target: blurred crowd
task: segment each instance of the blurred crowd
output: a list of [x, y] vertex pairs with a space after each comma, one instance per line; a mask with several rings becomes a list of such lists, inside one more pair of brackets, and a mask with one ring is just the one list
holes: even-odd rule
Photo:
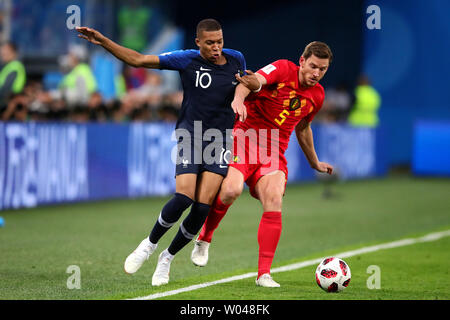
[[42, 80], [26, 80], [26, 69], [18, 59], [18, 52], [16, 47], [11, 41], [1, 45], [0, 56], [3, 66], [0, 72], [0, 121], [42, 121], [99, 122], [154, 121], [176, 121], [182, 100], [182, 92], [164, 84], [164, 78], [159, 70], [138, 69], [125, 66], [119, 76], [115, 79], [117, 95], [112, 99], [105, 99], [98, 89], [98, 83], [92, 72], [86, 47], [79, 45], [70, 46], [67, 54], [60, 57], [59, 66], [64, 75], [60, 80], [56, 88], [47, 91]]
[[370, 79], [362, 73], [357, 80], [356, 86], [350, 87], [344, 82], [339, 83], [337, 86], [326, 89], [325, 99], [321, 111], [317, 114], [317, 119], [324, 123], [347, 123], [353, 126], [364, 127], [369, 127], [373, 128], [378, 126], [379, 122], [379, 109], [381, 105], [381, 98], [379, 94], [371, 84]]

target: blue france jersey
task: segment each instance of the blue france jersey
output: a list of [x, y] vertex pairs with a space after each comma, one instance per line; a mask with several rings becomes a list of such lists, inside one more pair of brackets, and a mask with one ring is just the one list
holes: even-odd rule
[[202, 127], [203, 131], [210, 128], [215, 128], [225, 132], [226, 129], [230, 129], [234, 126], [235, 115], [231, 107], [231, 102], [233, 101], [235, 88], [238, 83], [235, 78], [235, 74], [246, 69], [246, 63], [243, 55], [238, 51], [230, 49], [223, 49], [223, 54], [227, 61], [225, 65], [217, 65], [206, 60], [201, 56], [199, 50], [179, 50], [159, 55], [160, 63], [160, 69], [176, 70], [179, 71], [184, 92], [182, 106], [176, 128], [182, 128], [193, 132], [194, 128], [194, 121], [202, 121]]

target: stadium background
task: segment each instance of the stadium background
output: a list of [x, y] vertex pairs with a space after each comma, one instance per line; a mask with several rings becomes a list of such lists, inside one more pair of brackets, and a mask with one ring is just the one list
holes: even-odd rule
[[[104, 104], [118, 108], [118, 101], [128, 101], [132, 112], [116, 118], [114, 113], [103, 118], [88, 119], [80, 112], [57, 113], [40, 103], [29, 104], [26, 118], [0, 121], [0, 215], [5, 217], [4, 237], [8, 239], [8, 226], [22, 219], [21, 213], [29, 214], [30, 222], [39, 224], [39, 217], [54, 211], [47, 204], [63, 204], [57, 211], [71, 210], [73, 203], [104, 200], [112, 218], [123, 219], [120, 210], [132, 215], [134, 206], [147, 206], [146, 198], [159, 209], [163, 199], [174, 191], [174, 164], [169, 161], [174, 143], [171, 136], [180, 99], [180, 87], [177, 72], [155, 72], [164, 85], [161, 89], [168, 98], [154, 103], [147, 91], [146, 103], [134, 105], [132, 97], [140, 87], [144, 87], [147, 71], [128, 69], [102, 49], [77, 39], [75, 31], [67, 29], [66, 22], [70, 15], [66, 10], [72, 4], [81, 8], [81, 25], [91, 26], [117, 42], [121, 42], [120, 13], [126, 3], [151, 12], [144, 30], [146, 41], [140, 52], [155, 54], [177, 49], [194, 48], [195, 26], [201, 18], [212, 17], [220, 21], [224, 30], [225, 46], [244, 52], [249, 70], [255, 70], [277, 59], [284, 58], [297, 62], [304, 45], [316, 39], [330, 44], [334, 54], [334, 60], [322, 83], [327, 91], [344, 83], [351, 96], [361, 74], [367, 75], [383, 100], [379, 110], [379, 125], [374, 128], [352, 127], [344, 120], [331, 122], [323, 117], [318, 117], [313, 126], [318, 157], [337, 166], [341, 185], [332, 187], [357, 193], [361, 190], [374, 191], [379, 195], [378, 204], [398, 190], [395, 173], [402, 173], [398, 198], [391, 200], [394, 205], [376, 218], [371, 232], [337, 241], [340, 245], [379, 240], [375, 235], [389, 239], [409, 233], [429, 230], [449, 224], [450, 206], [444, 196], [450, 185], [450, 93], [448, 89], [450, 65], [445, 59], [450, 53], [450, 22], [445, 15], [450, 9], [450, 3], [443, 1], [331, 1], [225, 1], [220, 6], [210, 1], [118, 1], [2, 0], [0, 4], [2, 38], [14, 41], [27, 71], [27, 85], [31, 84], [44, 92], [57, 89], [64, 74], [61, 70], [61, 58], [67, 54], [71, 44], [79, 44], [88, 49], [90, 63]], [[294, 136], [288, 154], [290, 181], [293, 193], [312, 194], [320, 177], [310, 170]], [[425, 178], [426, 187], [417, 187], [428, 203], [415, 205], [418, 211], [428, 209], [429, 219], [420, 227], [422, 213], [414, 213], [415, 223], [411, 218], [414, 205], [402, 211], [404, 200], [421, 180]], [[369, 29], [366, 23], [370, 13], [365, 12], [370, 4], [381, 8], [381, 29]], [[342, 214], [357, 217], [365, 205], [354, 200], [340, 203]], [[339, 209], [331, 203], [319, 203], [315, 208], [325, 216]], [[126, 77], [126, 92], [119, 92], [115, 79], [121, 75]], [[106, 199], [135, 199], [121, 206]], [[254, 210], [251, 199], [241, 205], [248, 211]], [[79, 207], [80, 212], [88, 210], [97, 212], [95, 201], [92, 207]], [[381, 223], [392, 219], [403, 220], [386, 227]], [[307, 254], [320, 249], [312, 241]], [[3, 242], [4, 253], [15, 245]], [[297, 208], [293, 199], [287, 201], [288, 208]], [[128, 233], [136, 226], [127, 220]], [[368, 181], [359, 188], [353, 181]], [[152, 218], [134, 221], [149, 224]], [[27, 224], [22, 222], [26, 232], [21, 236], [28, 237]], [[307, 191], [298, 189], [305, 185], [313, 187]], [[393, 231], [397, 225], [405, 225], [404, 229]], [[372, 189], [379, 182], [386, 185]], [[92, 218], [91, 226], [100, 222]], [[294, 258], [281, 252], [281, 257]], [[358, 201], [367, 202], [363, 195]], [[84, 111], [87, 106], [76, 106]], [[388, 213], [398, 214], [397, 219]]]
[[[172, 149], [171, 132], [180, 101], [180, 86], [177, 73], [169, 71], [154, 72], [161, 82], [160, 89], [168, 99], [139, 105], [129, 92], [146, 85], [146, 71], [127, 68], [103, 49], [76, 38], [76, 31], [66, 28], [71, 12], [66, 9], [75, 3], [80, 9], [81, 24], [96, 28], [114, 40], [126, 44], [123, 35], [128, 21], [122, 19], [124, 7], [147, 12], [147, 19], [139, 31], [144, 42], [137, 50], [155, 54], [183, 48], [194, 48], [195, 26], [199, 19], [213, 16], [223, 23], [226, 46], [239, 49], [245, 54], [249, 69], [255, 70], [281, 57], [296, 62], [305, 45], [317, 38], [329, 44], [336, 57], [322, 84], [328, 90], [343, 84], [351, 96], [361, 74], [367, 75], [380, 95], [379, 124], [376, 128], [351, 128], [343, 121], [334, 122], [317, 120], [316, 125], [316, 139], [319, 156], [335, 164], [344, 179], [385, 176], [391, 168], [412, 168], [415, 174], [448, 174], [449, 153], [448, 122], [450, 111], [447, 79], [449, 63], [438, 63], [450, 50], [448, 21], [442, 16], [442, 7], [450, 4], [433, 0], [425, 5], [422, 1], [403, 2], [357, 1], [339, 3], [332, 1], [282, 1], [261, 4], [255, 1], [227, 2], [218, 8], [210, 2], [158, 1], [133, 1], [128, 3], [117, 1], [3, 1], [3, 36], [16, 44], [26, 69], [29, 86], [40, 85], [43, 92], [57, 89], [64, 75], [60, 62], [74, 44], [84, 46], [89, 53], [88, 60], [94, 73], [102, 101], [115, 106], [120, 99], [128, 101], [130, 111], [125, 116], [95, 119], [78, 117], [86, 106], [75, 106], [72, 117], [46, 109], [42, 104], [30, 103], [28, 117], [22, 123], [14, 119], [0, 123], [0, 154], [1, 208], [16, 208], [69, 201], [168, 194], [174, 190], [173, 163], [160, 160], [170, 157]], [[313, 171], [309, 169], [299, 148], [289, 148], [290, 183], [316, 179]], [[370, 15], [366, 10], [371, 3], [381, 7], [381, 29], [369, 29], [366, 22]], [[126, 73], [126, 90], [119, 93], [116, 79]], [[146, 92], [149, 102], [156, 89]]]

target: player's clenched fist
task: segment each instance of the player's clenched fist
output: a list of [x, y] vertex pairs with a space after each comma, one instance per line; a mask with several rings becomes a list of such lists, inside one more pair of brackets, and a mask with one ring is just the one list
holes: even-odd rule
[[250, 90], [253, 91], [257, 91], [261, 88], [261, 84], [255, 74], [250, 70], [246, 70], [247, 75], [241, 76], [240, 74], [236, 74], [235, 76], [238, 81]]
[[333, 166], [327, 163], [323, 162], [319, 162], [317, 165], [317, 167], [313, 168], [320, 172], [325, 173], [327, 173], [331, 175], [333, 171]]

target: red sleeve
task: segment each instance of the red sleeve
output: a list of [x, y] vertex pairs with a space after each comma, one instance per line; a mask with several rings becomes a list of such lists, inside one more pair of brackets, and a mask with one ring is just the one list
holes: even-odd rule
[[264, 76], [267, 81], [267, 84], [270, 84], [283, 82], [285, 76], [288, 71], [289, 71], [287, 63], [286, 64], [287, 60], [278, 60], [276, 61], [271, 63], [262, 68], [257, 71], [260, 75]]
[[323, 87], [319, 84], [317, 86], [317, 90], [315, 93], [313, 97], [314, 103], [314, 110], [304, 118], [309, 122], [313, 122], [312, 121], [317, 113], [318, 113], [322, 106], [324, 101], [325, 95]]

